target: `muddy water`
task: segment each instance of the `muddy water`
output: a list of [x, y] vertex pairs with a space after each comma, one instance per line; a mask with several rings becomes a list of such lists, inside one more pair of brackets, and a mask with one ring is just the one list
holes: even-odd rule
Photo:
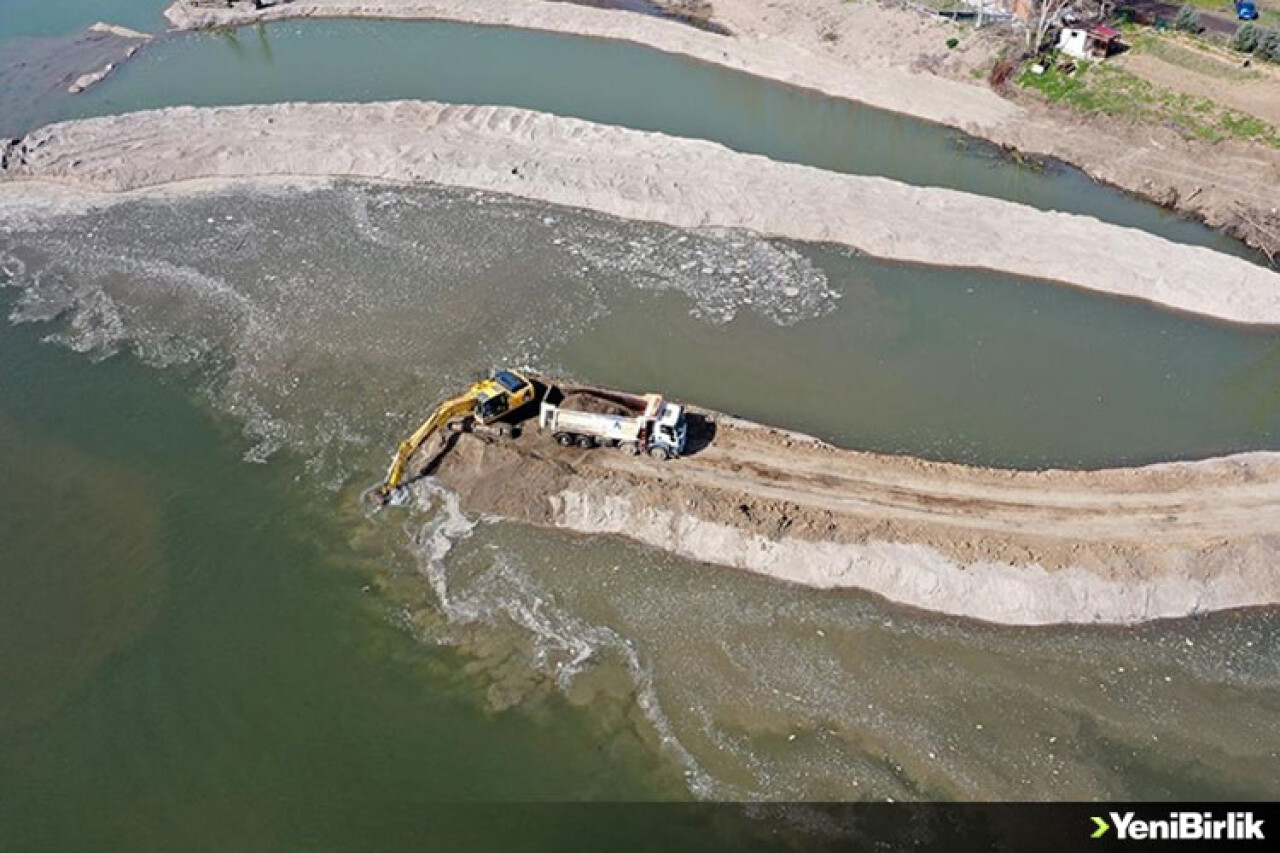
[[[419, 849], [425, 836], [458, 850], [564, 850], [567, 829], [550, 814], [466, 807], [471, 802], [687, 797], [681, 775], [650, 746], [651, 737], [620, 712], [589, 712], [547, 688], [499, 714], [488, 709], [485, 681], [468, 671], [466, 654], [419, 639], [396, 625], [395, 605], [368, 586], [404, 555], [354, 550], [332, 526], [335, 500], [314, 501], [295, 481], [296, 465], [245, 466], [235, 424], [194, 404], [183, 372], [157, 373], [126, 357], [98, 361], [39, 341], [45, 327], [0, 326], [0, 802], [5, 850]], [[689, 849], [706, 834], [681, 826], [666, 838], [675, 849]], [[577, 815], [581, 829], [611, 839], [604, 818]]]
[[36, 122], [183, 104], [212, 105], [328, 100], [363, 101], [402, 98], [519, 106], [616, 125], [717, 141], [733, 149], [842, 172], [881, 175], [920, 185], [943, 186], [1073, 212], [1236, 253], [1243, 251], [1237, 242], [1157, 208], [1100, 186], [1076, 170], [1050, 165], [1041, 170], [1008, 163], [986, 145], [945, 128], [629, 44], [528, 31], [437, 22], [310, 20], [246, 28], [227, 34], [185, 34], [156, 43], [106, 81], [85, 94], [53, 104], [39, 115], [0, 117], [0, 132], [18, 136]]
[[[48, 753], [85, 780], [128, 755], [129, 784], [144, 791], [180, 790], [197, 765], [204, 788], [299, 785], [298, 801], [332, 805], [321, 825], [367, 825], [418, 800], [450, 796], [447, 780], [476, 795], [522, 797], [548, 773], [550, 796], [911, 797], [1276, 796], [1280, 755], [1280, 678], [1276, 613], [1233, 614], [1127, 631], [1025, 631], [982, 628], [906, 613], [857, 594], [821, 594], [682, 561], [616, 541], [567, 537], [506, 524], [479, 524], [448, 509], [389, 511], [369, 521], [352, 509], [354, 494], [376, 477], [391, 444], [441, 393], [494, 364], [516, 362], [637, 388], [662, 386], [758, 417], [825, 432], [843, 442], [1030, 465], [1058, 459], [1062, 435], [1093, 430], [1072, 456], [1085, 465], [1136, 455], [1193, 454], [1220, 447], [1274, 447], [1275, 338], [1028, 283], [873, 264], [826, 249], [642, 226], [477, 194], [346, 186], [302, 195], [243, 194], [137, 203], [40, 225], [10, 219], [1, 246], [21, 342], [9, 382], [34, 400], [49, 392], [62, 404], [25, 429], [20, 455], [36, 440], [108, 457], [90, 471], [140, 467], [150, 474], [105, 473], [124, 493], [152, 495], [159, 508], [121, 500], [115, 512], [138, 518], [138, 548], [159, 537], [165, 568], [136, 582], [165, 589], [100, 658], [67, 668], [66, 682], [2, 748], [30, 769]], [[90, 793], [49, 774], [22, 807], [44, 814]], [[132, 394], [81, 390], [137, 359], [156, 367]], [[349, 804], [336, 772], [388, 780]], [[183, 406], [192, 399], [244, 434], [217, 433]], [[1064, 426], [1073, 401], [1100, 395], [1116, 401]], [[224, 793], [210, 809], [186, 802], [206, 823], [246, 802]], [[84, 721], [131, 719], [122, 736], [102, 739]], [[36, 350], [80, 383], [24, 367]], [[402, 632], [369, 629], [369, 611], [390, 613]], [[286, 831], [265, 816], [244, 830], [271, 839]], [[994, 411], [990, 383], [1008, 383], [1014, 403]], [[871, 372], [933, 388], [917, 398]], [[491, 789], [495, 767], [513, 775], [508, 787]], [[1223, 403], [1213, 420], [1197, 417], [1208, 399]], [[191, 527], [166, 540], [165, 523], [175, 518]], [[32, 345], [37, 334], [82, 356]], [[863, 398], [879, 395], [898, 422]], [[916, 432], [938, 418], [949, 428]]]

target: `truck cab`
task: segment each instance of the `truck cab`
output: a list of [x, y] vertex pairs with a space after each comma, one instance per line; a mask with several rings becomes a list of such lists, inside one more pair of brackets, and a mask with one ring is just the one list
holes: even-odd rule
[[685, 451], [687, 439], [687, 423], [683, 407], [678, 405], [664, 402], [656, 419], [650, 440], [650, 448], [661, 448], [671, 457], [680, 457]]
[[1256, 4], [1253, 0], [1235, 0], [1234, 7], [1238, 19], [1244, 21], [1250, 21], [1258, 19], [1259, 15]]

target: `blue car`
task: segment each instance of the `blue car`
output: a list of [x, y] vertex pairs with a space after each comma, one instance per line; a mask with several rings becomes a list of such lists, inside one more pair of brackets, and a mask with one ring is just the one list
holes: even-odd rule
[[1251, 0], [1235, 0], [1235, 11], [1238, 19], [1246, 21], [1255, 20], [1259, 17], [1256, 4]]

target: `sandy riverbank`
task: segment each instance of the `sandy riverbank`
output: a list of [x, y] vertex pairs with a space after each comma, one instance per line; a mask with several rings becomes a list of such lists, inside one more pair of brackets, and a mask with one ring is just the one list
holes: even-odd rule
[[742, 228], [768, 236], [844, 244], [885, 259], [993, 270], [1069, 284], [1241, 323], [1280, 324], [1280, 275], [1245, 261], [1077, 215], [1040, 211], [1013, 203], [944, 189], [915, 187], [880, 178], [837, 174], [734, 152], [716, 144], [618, 128], [511, 108], [451, 106], [422, 102], [368, 104], [285, 104], [259, 107], [178, 108], [62, 123], [42, 128], [4, 149], [0, 175], [12, 190], [13, 182], [50, 182], [114, 192], [208, 178], [351, 177], [402, 182], [430, 182], [496, 192], [673, 226]]
[[[1231, 142], [1211, 144], [1183, 139], [1175, 128], [1132, 125], [1103, 116], [1084, 117], [1068, 108], [1048, 108], [1025, 94], [1009, 101], [986, 86], [984, 73], [997, 48], [994, 36], [965, 29], [936, 16], [877, 2], [838, 2], [834, 0], [718, 0], [713, 5], [714, 20], [734, 33], [726, 38], [677, 23], [627, 12], [532, 0], [299, 0], [257, 10], [244, 3], [231, 10], [199, 8], [180, 0], [165, 13], [178, 29], [303, 17], [376, 17], [448, 20], [539, 29], [629, 41], [955, 127], [1029, 154], [1053, 157], [1078, 166], [1094, 178], [1191, 215], [1272, 252], [1280, 245], [1280, 151], [1251, 143]], [[953, 50], [945, 42], [954, 35], [961, 41]]]
[[784, 581], [825, 589], [858, 588], [925, 610], [1004, 624], [1131, 623], [1280, 601], [1280, 454], [1252, 454], [1200, 462], [1092, 472], [1021, 472], [990, 470], [842, 450], [810, 438], [713, 415], [714, 432], [695, 424], [692, 456], [664, 463], [614, 450], [563, 448], [531, 427], [515, 441], [462, 436], [441, 456], [433, 447], [420, 462], [435, 461], [430, 471], [457, 493], [469, 511], [585, 533], [623, 536], [696, 560], [743, 569]]

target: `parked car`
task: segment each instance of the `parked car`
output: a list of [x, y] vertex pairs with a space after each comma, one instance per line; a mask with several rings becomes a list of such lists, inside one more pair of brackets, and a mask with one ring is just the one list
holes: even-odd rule
[[1247, 21], [1256, 20], [1259, 16], [1256, 4], [1253, 0], [1235, 0], [1234, 6], [1237, 17], [1240, 20]]

